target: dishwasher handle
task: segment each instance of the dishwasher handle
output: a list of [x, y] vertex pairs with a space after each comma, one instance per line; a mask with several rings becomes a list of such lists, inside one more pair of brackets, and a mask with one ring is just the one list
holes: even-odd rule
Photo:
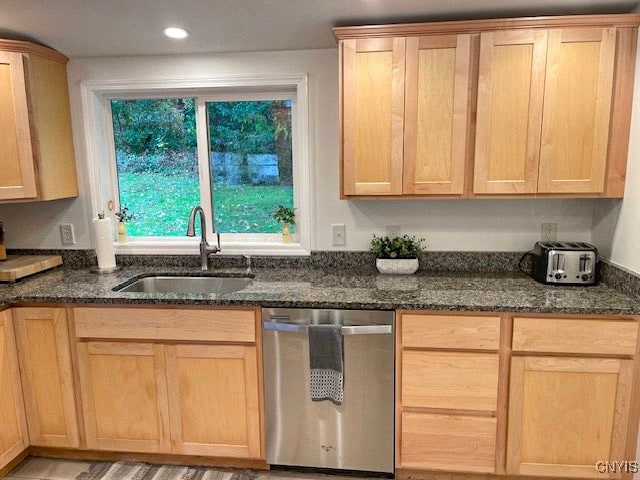
[[[363, 326], [342, 326], [342, 335], [360, 335], [383, 334], [392, 334], [392, 325], [365, 325]], [[308, 325], [302, 325], [292, 324], [273, 322], [263, 322], [263, 328], [267, 330], [273, 330], [282, 332], [297, 333], [308, 333]]]

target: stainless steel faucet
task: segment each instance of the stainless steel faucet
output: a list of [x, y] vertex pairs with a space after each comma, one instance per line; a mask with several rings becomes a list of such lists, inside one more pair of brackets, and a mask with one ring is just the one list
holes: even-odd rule
[[215, 226], [213, 226], [213, 231], [216, 235], [217, 241], [217, 245], [209, 245], [206, 239], [206, 219], [204, 211], [201, 206], [196, 206], [191, 210], [189, 218], [188, 227], [186, 235], [190, 237], [195, 237], [195, 221], [196, 213], [200, 212], [201, 234], [200, 250], [201, 264], [201, 270], [205, 271], [208, 270], [208, 258], [209, 254], [214, 254], [221, 251], [220, 242], [220, 234], [215, 232]]

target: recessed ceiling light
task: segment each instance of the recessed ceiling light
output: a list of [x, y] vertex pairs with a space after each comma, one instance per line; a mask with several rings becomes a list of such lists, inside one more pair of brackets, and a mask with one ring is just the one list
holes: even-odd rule
[[164, 34], [169, 37], [171, 38], [178, 39], [183, 39], [189, 36], [189, 34], [185, 29], [177, 27], [168, 27], [164, 29]]

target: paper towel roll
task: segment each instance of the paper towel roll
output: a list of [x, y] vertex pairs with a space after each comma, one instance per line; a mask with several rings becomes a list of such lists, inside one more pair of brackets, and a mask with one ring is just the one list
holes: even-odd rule
[[116, 266], [115, 253], [113, 243], [113, 230], [110, 218], [97, 218], [93, 220], [93, 224], [96, 246], [96, 251], [98, 263], [98, 267], [102, 269], [112, 268]]

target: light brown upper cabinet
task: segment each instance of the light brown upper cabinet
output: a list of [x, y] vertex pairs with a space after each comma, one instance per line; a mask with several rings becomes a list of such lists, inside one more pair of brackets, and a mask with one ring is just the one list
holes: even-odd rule
[[405, 38], [377, 39], [349, 40], [344, 42], [342, 52], [344, 109], [343, 130], [344, 166], [344, 195], [400, 195], [402, 191], [402, 167], [404, 116]]
[[598, 197], [621, 198], [624, 194], [639, 15], [587, 15], [368, 26], [334, 28], [334, 33], [340, 44], [341, 198], [392, 198], [402, 196], [476, 198], [516, 196], [527, 197]]
[[568, 28], [548, 30], [520, 30], [482, 33], [481, 37], [474, 181], [474, 194], [562, 193], [602, 193], [605, 181], [615, 55], [616, 28]]
[[78, 196], [75, 162], [71, 130], [71, 124], [66, 67], [67, 57], [53, 50], [21, 41], [0, 40], [0, 153], [0, 169], [3, 173], [0, 177], [0, 202], [44, 200], [73, 197]]
[[463, 193], [467, 130], [471, 49], [471, 35], [436, 35], [422, 37], [346, 40], [342, 42], [343, 154], [343, 195], [352, 196], [419, 194], [443, 194], [454, 195]]
[[542, 193], [599, 193], [603, 191], [606, 169], [616, 42], [616, 28], [599, 29], [557, 29], [549, 31], [547, 54], [547, 67], [545, 85], [538, 191]]
[[481, 35], [478, 88], [477, 120], [474, 173], [474, 193], [516, 194], [521, 193], [537, 193], [537, 183], [542, 115], [547, 34], [546, 30], [521, 30], [505, 32], [488, 32]]
[[405, 125], [404, 138], [404, 161], [403, 194], [463, 194], [464, 179], [471, 51], [471, 35], [446, 35], [442, 36], [408, 37], [406, 41]]
[[0, 159], [0, 168], [4, 173], [0, 178], [0, 199], [28, 198], [36, 196], [35, 166], [33, 160], [32, 146], [28, 128], [28, 111], [25, 80], [23, 55], [19, 53], [5, 52], [0, 52], [0, 126], [0, 149], [3, 153]]

